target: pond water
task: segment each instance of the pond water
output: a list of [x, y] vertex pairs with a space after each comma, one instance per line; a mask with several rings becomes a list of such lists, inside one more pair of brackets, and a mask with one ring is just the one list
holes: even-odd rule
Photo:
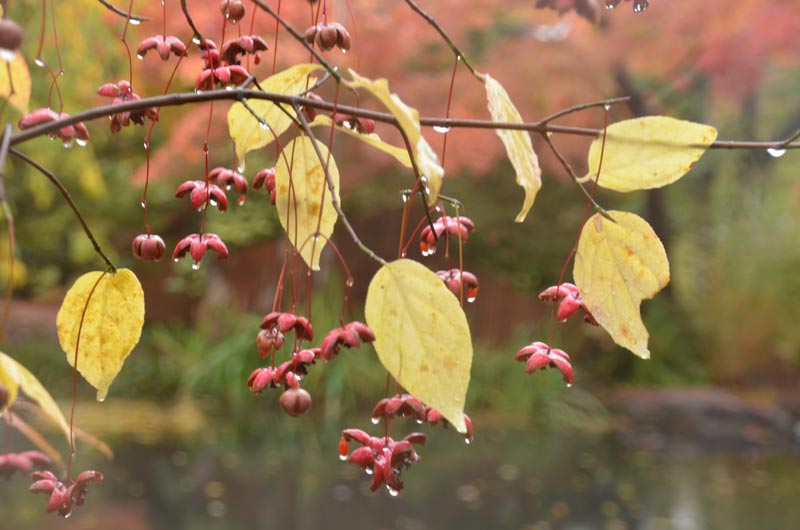
[[719, 452], [684, 445], [682, 451], [647, 451], [627, 446], [614, 434], [589, 434], [574, 430], [543, 432], [532, 427], [492, 426], [480, 430], [474, 444], [466, 445], [453, 431], [433, 431], [428, 444], [420, 450], [422, 461], [403, 473], [405, 488], [397, 498], [384, 491], [369, 493], [369, 478], [359, 468], [337, 460], [336, 429], [307, 423], [265, 419], [262, 434], [231, 436], [211, 428], [181, 440], [140, 443], [134, 438], [112, 441], [118, 457], [110, 463], [82, 454], [78, 468], [94, 466], [106, 474], [105, 484], [91, 489], [86, 503], [66, 522], [44, 512], [45, 498], [26, 493], [27, 479], [16, 477], [0, 483], [0, 528], [14, 530], [63, 528], [129, 530], [172, 529], [423, 530], [470, 529], [577, 530], [705, 530], [800, 529], [800, 455], [789, 451], [766, 453]]

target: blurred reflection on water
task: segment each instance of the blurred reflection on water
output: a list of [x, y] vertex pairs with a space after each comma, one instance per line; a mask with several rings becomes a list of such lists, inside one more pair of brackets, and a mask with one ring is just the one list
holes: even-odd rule
[[[209, 427], [181, 440], [144, 445], [132, 438], [111, 440], [118, 456], [114, 462], [97, 461], [89, 454], [79, 456], [78, 469], [95, 466], [106, 474], [106, 484], [90, 490], [86, 505], [66, 522], [44, 514], [45, 498], [26, 493], [27, 482], [19, 477], [0, 483], [2, 514], [0, 528], [19, 530], [46, 528], [134, 530], [165, 529], [431, 530], [448, 529], [607, 530], [800, 529], [800, 455], [787, 452], [751, 456], [702, 450], [672, 454], [626, 448], [615, 435], [588, 434], [575, 431], [547, 432], [510, 425], [479, 428], [475, 443], [468, 447], [453, 432], [437, 430], [420, 452], [423, 460], [402, 475], [407, 488], [395, 499], [384, 490], [370, 494], [367, 477], [357, 467], [339, 462], [336, 451], [337, 427], [320, 427], [320, 418], [297, 421], [269, 414], [251, 435], [233, 437]], [[373, 425], [356, 423], [351, 426], [374, 430]]]

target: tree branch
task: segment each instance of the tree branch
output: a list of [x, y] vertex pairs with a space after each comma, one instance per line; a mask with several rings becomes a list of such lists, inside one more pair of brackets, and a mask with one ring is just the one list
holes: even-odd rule
[[[159, 108], [222, 100], [262, 99], [291, 106], [298, 105], [330, 112], [334, 111], [399, 127], [397, 119], [390, 113], [375, 111], [298, 96], [267, 92], [239, 87], [231, 89], [219, 89], [200, 93], [192, 92], [170, 94], [145, 98], [139, 100], [100, 106], [18, 132], [11, 137], [10, 145], [15, 146], [36, 137], [51, 134], [66, 126], [81, 122], [109, 116], [119, 112], [142, 110], [149, 107]], [[519, 130], [540, 133], [552, 133], [594, 137], [598, 137], [603, 133], [602, 129], [555, 125], [542, 120], [533, 122], [513, 123], [474, 119], [461, 119], [434, 117], [420, 117], [420, 124], [424, 126], [450, 128], [464, 128], [498, 130]], [[708, 147], [712, 149], [746, 149], [765, 150], [769, 148], [800, 149], [800, 140], [786, 144], [785, 140], [759, 141], [717, 140]]]

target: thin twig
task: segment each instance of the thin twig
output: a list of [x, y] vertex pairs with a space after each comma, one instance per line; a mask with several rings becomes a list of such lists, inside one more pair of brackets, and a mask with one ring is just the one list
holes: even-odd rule
[[630, 96], [622, 96], [577, 105], [561, 110], [540, 120], [539, 123], [546, 124], [556, 119], [569, 114], [596, 107], [609, 107], [630, 100]]
[[105, 0], [98, 0], [102, 5], [112, 12], [121, 16], [137, 22], [142, 22], [151, 20], [151, 18], [146, 16], [134, 15], [122, 10], [111, 4]]
[[557, 158], [569, 175], [573, 182], [590, 203], [595, 211], [604, 217], [614, 222], [615, 221], [606, 210], [599, 205], [589, 191], [581, 184], [580, 180], [569, 163], [552, 141], [549, 135], [545, 133], [541, 135]]
[[383, 265], [387, 262], [363, 243], [360, 239], [341, 208], [336, 195], [336, 188], [331, 178], [325, 158], [320, 150], [314, 135], [308, 123], [299, 106], [295, 105], [293, 107], [297, 114], [297, 118], [304, 132], [309, 138], [317, 156], [324, 170], [325, 175], [328, 187], [331, 194], [331, 202], [334, 208], [341, 219], [356, 246], [372, 259]]
[[181, 8], [185, 18], [188, 24], [192, 30], [194, 34], [193, 38], [196, 42], [196, 44], [202, 48], [205, 44], [204, 38], [198, 29], [195, 25], [189, 13], [187, 3], [186, 5], [186, 0], [181, 0]]
[[453, 52], [458, 60], [460, 60], [479, 81], [484, 82], [485, 76], [476, 70], [468, 61], [464, 53], [456, 46], [454, 42], [434, 18], [424, 11], [412, 0], [405, 0], [409, 7], [423, 18], [430, 25], [437, 31]]
[[300, 43], [312, 54], [337, 82], [342, 81], [341, 76], [336, 67], [333, 66], [326, 60], [322, 56], [314, 47], [307, 42], [302, 34], [276, 12], [267, 4], [261, 0], [253, 0], [254, 4], [269, 14], [280, 24]]
[[11, 147], [9, 151], [10, 154], [25, 162], [48, 178], [54, 186], [56, 186], [75, 214], [79, 221], [85, 233], [91, 242], [95, 251], [103, 260], [111, 272], [116, 272], [116, 268], [108, 257], [101, 248], [68, 191], [56, 176], [37, 162], [23, 153]]

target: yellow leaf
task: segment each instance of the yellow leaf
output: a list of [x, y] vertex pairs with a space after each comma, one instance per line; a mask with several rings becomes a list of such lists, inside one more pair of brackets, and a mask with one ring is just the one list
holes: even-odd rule
[[0, 406], [0, 416], [15, 401], [18, 393], [18, 384], [16, 380], [4, 367], [0, 360], [0, 386], [4, 386], [6, 388], [7, 396], [7, 400], [4, 405]]
[[97, 400], [105, 400], [109, 386], [121, 369], [124, 362], [139, 340], [144, 320], [144, 298], [141, 286], [133, 272], [127, 269], [118, 269], [116, 273], [91, 272], [79, 277], [67, 293], [58, 313], [56, 322], [59, 340], [70, 364], [74, 366], [76, 347], [78, 347], [77, 369], [89, 383], [97, 389]]
[[417, 262], [405, 258], [385, 265], [377, 272], [368, 289], [365, 310], [367, 322], [376, 335], [374, 346], [383, 365], [399, 383], [411, 393], [440, 412], [461, 434], [466, 432], [463, 409], [469, 382], [472, 359], [472, 345], [466, 317], [457, 299], [436, 274]]
[[428, 206], [433, 206], [436, 202], [441, 189], [444, 176], [444, 170], [436, 154], [422, 135], [419, 119], [419, 113], [414, 109], [406, 105], [396, 94], [389, 91], [387, 79], [370, 80], [361, 76], [351, 69], [350, 73], [353, 78], [352, 85], [366, 89], [381, 101], [386, 108], [394, 115], [407, 138], [411, 147], [414, 160], [427, 186]]
[[[523, 222], [532, 206], [538, 192], [542, 185], [541, 177], [542, 173], [536, 153], [534, 152], [530, 136], [527, 131], [497, 130], [495, 131], [503, 143], [510, 161], [515, 171], [517, 184], [523, 188], [525, 192], [524, 205], [514, 221]], [[506, 91], [502, 85], [487, 74], [484, 74], [489, 111], [494, 122], [500, 122], [523, 123], [522, 117], [511, 101]]]
[[[410, 168], [411, 162], [407, 150], [387, 143], [382, 140], [379, 135], [374, 133], [366, 134], [360, 133], [352, 129], [345, 127], [335, 126], [337, 130], [343, 132], [368, 144], [392, 156], [400, 162], [404, 166]], [[332, 126], [333, 123], [329, 116], [318, 114], [315, 119], [310, 125], [313, 126]]]
[[[284, 105], [280, 106], [266, 100], [248, 100], [248, 105], [255, 113], [266, 121], [272, 129], [263, 127], [242, 103], [236, 103], [230, 107], [227, 118], [230, 135], [234, 141], [237, 157], [242, 164], [246, 154], [251, 151], [266, 146], [275, 140], [275, 135], [280, 135], [291, 127], [292, 121], [288, 116], [295, 114], [291, 106]], [[299, 95], [316, 82], [315, 78], [308, 75], [314, 71], [322, 69], [320, 64], [299, 64], [271, 76], [260, 83], [264, 91], [288, 95]], [[284, 112], [281, 107], [287, 111], [289, 115]]]
[[[622, 192], [663, 187], [679, 179], [691, 169], [717, 137], [717, 130], [710, 126], [662, 116], [651, 116], [618, 122], [608, 127], [598, 184], [603, 187]], [[589, 151], [588, 163], [590, 172], [585, 179], [594, 179], [598, 171], [603, 141], [601, 137], [594, 140]]]
[[650, 354], [647, 344], [649, 335], [641, 319], [640, 306], [642, 300], [651, 298], [669, 283], [670, 277], [668, 260], [663, 245], [649, 224], [639, 216], [628, 212], [613, 211], [609, 213], [616, 223], [596, 214], [584, 225], [576, 253], [573, 275], [583, 300], [596, 319], [618, 345], [623, 346], [642, 358], [649, 358]]
[[[20, 113], [24, 115], [28, 113], [28, 109], [31, 92], [31, 80], [29, 71], [24, 58], [21, 52], [17, 51], [12, 61], [0, 60], [0, 97], [6, 98], [12, 106], [18, 109]], [[9, 81], [9, 70], [11, 75]]]
[[[301, 135], [285, 147], [276, 167], [276, 205], [280, 221], [292, 243], [312, 270], [319, 270], [319, 258], [339, 216], [334, 208], [324, 169], [318, 157], [311, 139]], [[324, 144], [317, 142], [321, 155], [328, 164], [328, 169], [338, 200], [339, 196], [339, 174], [335, 161]]]
[[70, 438], [70, 433], [68, 424], [60, 409], [50, 394], [36, 377], [27, 369], [12, 358], [0, 351], [0, 370], [5, 370], [6, 374], [12, 378], [18, 384], [20, 389], [32, 400], [37, 403], [49, 420], [62, 430], [69, 442]]

